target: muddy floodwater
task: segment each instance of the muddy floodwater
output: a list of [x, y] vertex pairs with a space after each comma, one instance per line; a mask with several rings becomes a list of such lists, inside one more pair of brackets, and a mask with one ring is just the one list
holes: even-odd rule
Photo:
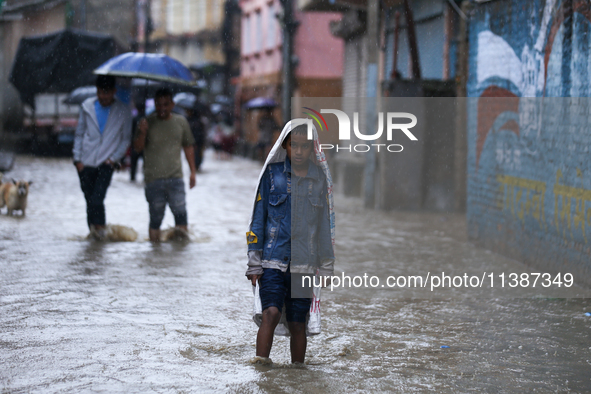
[[[323, 332], [308, 341], [307, 364], [303, 367], [290, 366], [288, 338], [277, 337], [271, 355], [273, 367], [251, 365], [257, 328], [252, 321], [252, 289], [244, 274], [246, 266], [245, 235], [260, 164], [240, 158], [221, 162], [208, 154], [196, 188], [186, 194], [192, 242], [147, 243], [148, 209], [141, 183], [130, 183], [128, 172], [116, 172], [106, 198], [107, 222], [133, 227], [139, 234], [137, 242], [98, 242], [86, 240], [85, 204], [71, 160], [18, 156], [14, 170], [5, 176], [32, 181], [26, 218], [0, 216], [0, 389], [2, 393], [66, 392], [141, 393], [254, 393], [495, 392], [499, 393], [550, 392], [591, 393], [591, 315], [591, 291], [572, 286], [567, 293], [555, 294], [547, 289], [501, 289], [498, 280], [493, 287], [476, 291], [463, 287], [443, 291], [405, 290], [381, 285], [390, 276], [449, 274], [482, 276], [537, 271], [468, 243], [464, 215], [366, 211], [358, 200], [336, 195], [336, 275], [379, 277], [380, 286], [325, 289], [322, 295]], [[168, 210], [163, 227], [173, 226], [173, 218]]]

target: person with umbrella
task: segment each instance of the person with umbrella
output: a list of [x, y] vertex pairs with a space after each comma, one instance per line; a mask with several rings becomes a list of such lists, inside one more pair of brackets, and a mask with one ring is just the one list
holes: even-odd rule
[[74, 164], [78, 172], [81, 186], [87, 205], [87, 221], [92, 235], [101, 240], [106, 239], [106, 218], [104, 200], [116, 165], [124, 156], [131, 140], [131, 113], [126, 105], [116, 99], [115, 77], [99, 75], [96, 80], [97, 95], [84, 101], [81, 107], [78, 125], [75, 133], [73, 153]]
[[274, 133], [279, 130], [279, 126], [275, 119], [273, 115], [273, 107], [264, 107], [260, 109], [264, 112], [262, 113], [258, 123], [259, 135], [258, 143], [257, 147], [259, 152], [259, 157], [264, 159], [267, 155], [273, 141], [274, 137]]
[[248, 101], [245, 105], [245, 108], [249, 110], [258, 110], [262, 111], [258, 123], [258, 139], [255, 151], [256, 158], [263, 160], [267, 155], [271, 146], [274, 141], [275, 133], [279, 131], [279, 126], [273, 115], [273, 111], [277, 104], [272, 98], [264, 97], [258, 97]]
[[195, 142], [186, 118], [181, 115], [172, 113], [174, 105], [172, 93], [168, 88], [162, 88], [157, 91], [155, 97], [156, 111], [140, 121], [138, 128], [138, 134], [134, 141], [134, 149], [138, 152], [144, 152], [144, 169], [145, 195], [149, 205], [150, 222], [149, 227], [149, 237], [152, 242], [159, 242], [161, 237], [160, 229], [167, 203], [174, 215], [176, 229], [181, 231], [176, 233], [188, 238], [188, 220], [186, 208], [181, 156], [182, 148], [190, 168], [190, 176], [189, 187], [193, 188], [196, 184], [196, 171], [193, 146]]

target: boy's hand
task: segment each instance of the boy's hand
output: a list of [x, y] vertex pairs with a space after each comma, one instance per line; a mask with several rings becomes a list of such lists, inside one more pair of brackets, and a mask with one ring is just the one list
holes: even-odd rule
[[193, 172], [191, 172], [189, 180], [189, 185], [190, 189], [194, 188], [196, 185], [196, 174]]
[[247, 279], [251, 280], [252, 285], [255, 286], [256, 286], [256, 282], [260, 279], [262, 275], [252, 274], [251, 275], [247, 275]]

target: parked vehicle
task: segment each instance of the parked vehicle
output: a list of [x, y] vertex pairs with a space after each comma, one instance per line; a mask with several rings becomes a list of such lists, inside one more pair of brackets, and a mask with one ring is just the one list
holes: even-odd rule
[[93, 85], [96, 78], [92, 71], [123, 50], [110, 35], [67, 29], [55, 33], [39, 36], [21, 38], [9, 80], [17, 88], [24, 106], [24, 115], [22, 132], [32, 135], [31, 150], [35, 153], [53, 153], [70, 154], [79, 111], [78, 105], [70, 105], [62, 103], [71, 91], [82, 86]]

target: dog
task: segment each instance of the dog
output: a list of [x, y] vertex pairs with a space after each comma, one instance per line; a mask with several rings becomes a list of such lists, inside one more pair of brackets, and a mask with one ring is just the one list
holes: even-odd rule
[[108, 224], [105, 229], [98, 230], [93, 226], [91, 224], [90, 232], [87, 238], [96, 240], [100, 241], [121, 242], [133, 242], [137, 240], [138, 234], [133, 228], [125, 226]]
[[14, 211], [18, 210], [22, 211], [22, 216], [26, 216], [27, 200], [29, 191], [29, 187], [32, 183], [32, 181], [27, 182], [22, 180], [19, 181], [13, 180], [10, 182], [0, 184], [0, 208], [7, 206], [7, 215], [11, 216]]
[[136, 231], [132, 228], [126, 226], [118, 225], [107, 225], [107, 239], [112, 242], [133, 242], [137, 240], [138, 235]]

